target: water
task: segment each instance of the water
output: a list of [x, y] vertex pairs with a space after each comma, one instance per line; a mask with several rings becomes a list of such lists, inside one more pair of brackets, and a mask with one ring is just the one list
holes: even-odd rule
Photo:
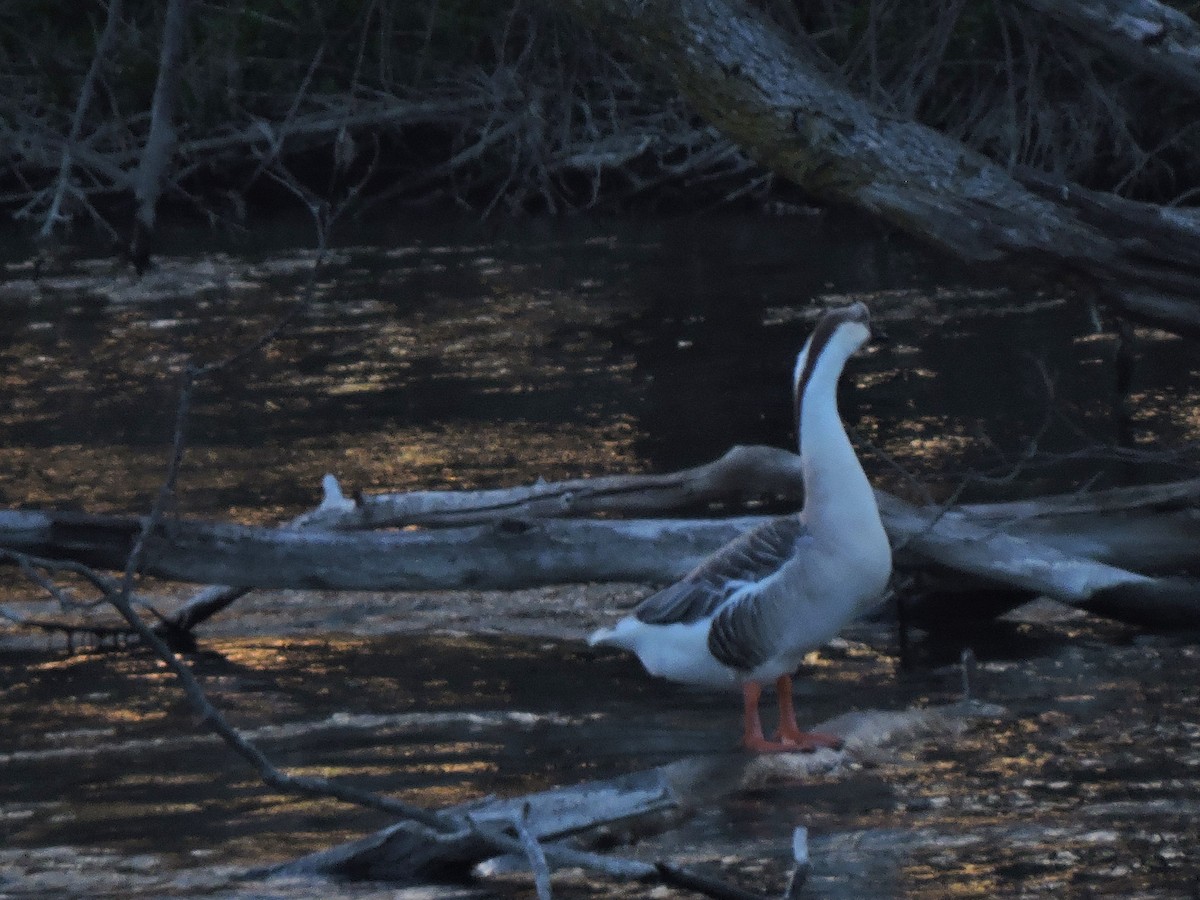
[[[1114, 337], [1098, 332], [1082, 304], [974, 283], [962, 272], [904, 247], [818, 220], [717, 220], [612, 223], [576, 222], [496, 235], [447, 226], [410, 234], [373, 233], [373, 246], [347, 242], [322, 277], [315, 304], [263, 357], [218, 376], [197, 396], [181, 493], [183, 513], [265, 523], [294, 516], [314, 502], [324, 471], [361, 490], [487, 486], [601, 473], [668, 469], [713, 459], [735, 442], [791, 445], [788, 373], [818, 306], [864, 297], [892, 340], [855, 365], [842, 398], [846, 417], [870, 440], [923, 478], [950, 483], [967, 467], [1005, 474], [1037, 435], [1041, 453], [1077, 453], [1111, 441], [1120, 431], [1113, 421]], [[126, 511], [146, 508], [161, 477], [180, 364], [217, 358], [260, 333], [290, 305], [306, 271], [307, 258], [270, 249], [248, 257], [206, 254], [165, 258], [160, 271], [141, 283], [90, 260], [35, 284], [18, 268], [0, 288], [0, 364], [6, 376], [0, 400], [0, 498], [9, 503]], [[1130, 444], [1160, 451], [1200, 437], [1200, 375], [1188, 343], [1146, 329], [1132, 387]], [[1115, 467], [1089, 460], [1031, 466], [1015, 490], [1068, 488], [1098, 475], [1100, 484], [1180, 474], [1168, 464]], [[892, 467], [872, 458], [872, 475], [889, 478]]]
[[[220, 375], [197, 395], [178, 507], [183, 514], [269, 524], [291, 518], [316, 502], [320, 476], [334, 471], [348, 490], [482, 487], [614, 472], [661, 471], [710, 460], [736, 442], [789, 446], [791, 361], [819, 305], [863, 297], [890, 340], [854, 363], [841, 401], [878, 483], [910, 491], [901, 466], [944, 497], [969, 469], [1001, 477], [998, 483], [973, 482], [964, 498], [1003, 497], [1187, 474], [1196, 459], [1172, 451], [1200, 437], [1200, 372], [1193, 345], [1143, 329], [1126, 416], [1114, 416], [1115, 340], [1080, 302], [999, 287], [854, 224], [821, 219], [722, 219], [633, 222], [573, 221], [489, 230], [451, 223], [401, 223], [343, 236], [310, 307], [260, 359]], [[1143, 642], [1116, 625], [1077, 620], [994, 626], [948, 639], [918, 636], [914, 669], [899, 668], [894, 634], [870, 625], [818, 659], [801, 686], [802, 717], [815, 721], [850, 707], [890, 709], [955, 700], [962, 676], [951, 664], [967, 644], [981, 657], [981, 694], [1013, 712], [951, 743], [917, 742], [846, 777], [727, 796], [641, 852], [692, 855], [747, 885], [781, 889], [791, 825], [813, 830], [816, 887], [833, 896], [993, 896], [1012, 887], [1150, 894], [1196, 877], [1194, 826], [1153, 803], [1200, 804], [1193, 719], [1196, 655], [1190, 642]], [[520, 595], [520, 613], [556, 639], [470, 634], [489, 624], [494, 596], [417, 597], [369, 596], [259, 594], [207, 630], [195, 666], [215, 700], [281, 763], [438, 807], [490, 793], [512, 794], [725, 750], [736, 732], [736, 703], [650, 681], [625, 657], [580, 648], [588, 622], [637, 594], [588, 589], [574, 606], [549, 592]], [[0, 890], [157, 895], [235, 891], [238, 867], [295, 856], [382, 825], [383, 817], [325, 801], [295, 801], [266, 792], [247, 768], [197, 729], [166, 673], [147, 657], [35, 650], [0, 631], [0, 839]], [[0, 498], [5, 504], [144, 511], [162, 478], [179, 365], [217, 358], [257, 335], [293, 303], [309, 264], [290, 227], [263, 228], [227, 249], [184, 229], [170, 238], [160, 271], [140, 282], [86, 257], [34, 283], [18, 258], [0, 285]], [[2, 572], [5, 602], [30, 601], [31, 588]], [[313, 888], [257, 885], [252, 891], [304, 896]], [[890, 852], [854, 850], [890, 834]], [[1118, 437], [1141, 458], [1103, 449]]]
[[[980, 652], [973, 692], [1007, 710], [959, 732], [900, 737], [892, 746], [856, 753], [852, 769], [746, 789], [705, 780], [683, 794], [697, 806], [691, 819], [656, 836], [615, 852], [683, 861], [776, 896], [786, 879], [790, 828], [803, 824], [810, 830], [813, 896], [989, 897], [1021, 890], [1093, 891], [1116, 896], [1174, 897], [1200, 874], [1194, 853], [1200, 786], [1194, 712], [1200, 675], [1200, 653], [1192, 642], [1131, 635], [1121, 627], [1085, 619], [990, 626], [974, 639]], [[298, 774], [320, 774], [435, 807], [493, 794], [512, 795], [700, 756], [723, 760], [737, 732], [736, 701], [648, 680], [627, 657], [585, 650], [577, 642], [443, 635], [217, 639], [192, 663], [211, 695], [279, 764]], [[100, 888], [135, 896], [357, 896], [355, 887], [239, 880], [245, 867], [294, 857], [387, 824], [386, 817], [327, 801], [286, 798], [263, 788], [243, 764], [197, 727], [159, 666], [144, 656], [5, 654], [0, 660], [5, 689], [0, 734], [0, 891], [93, 896]], [[862, 625], [817, 658], [799, 681], [799, 713], [810, 723], [850, 708], [892, 710], [954, 701], [961, 681], [956, 666], [899, 670], [887, 630]], [[614, 889], [567, 874], [555, 896], [614, 895]], [[528, 894], [519, 884], [490, 883], [485, 896]], [[615, 895], [651, 897], [652, 886], [633, 885]]]

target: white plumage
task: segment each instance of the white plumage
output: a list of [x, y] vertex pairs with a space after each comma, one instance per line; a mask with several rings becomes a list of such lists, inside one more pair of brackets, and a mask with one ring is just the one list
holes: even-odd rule
[[[791, 677], [807, 652], [827, 642], [852, 620], [869, 610], [883, 594], [891, 571], [891, 553], [871, 487], [847, 437], [837, 409], [837, 383], [845, 363], [870, 337], [868, 310], [862, 303], [826, 313], [798, 356], [794, 374], [797, 432], [805, 490], [805, 508], [798, 514], [773, 520], [727, 544], [682, 580], [642, 601], [631, 616], [593, 634], [588, 643], [621, 647], [636, 653], [650, 674], [681, 682], [712, 687], [742, 687], [745, 702], [744, 745], [754, 751], [794, 750], [834, 744], [837, 739], [798, 731], [791, 701]], [[763, 738], [757, 707], [762, 684], [775, 681], [780, 703], [780, 736], [776, 742]]]

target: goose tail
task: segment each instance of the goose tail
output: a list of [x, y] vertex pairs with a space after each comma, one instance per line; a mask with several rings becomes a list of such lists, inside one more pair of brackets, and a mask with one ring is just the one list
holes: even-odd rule
[[632, 649], [630, 642], [630, 632], [636, 628], [636, 622], [627, 617], [611, 627], [603, 627], [596, 630], [589, 636], [587, 642], [589, 646], [612, 646]]

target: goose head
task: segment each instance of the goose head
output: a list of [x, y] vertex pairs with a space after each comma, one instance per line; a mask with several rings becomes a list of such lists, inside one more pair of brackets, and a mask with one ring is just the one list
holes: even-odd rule
[[825, 382], [825, 378], [816, 378], [817, 374], [827, 375], [835, 384], [847, 360], [871, 339], [869, 310], [863, 302], [856, 302], [851, 305], [830, 310], [822, 316], [797, 357], [793, 378], [796, 429], [799, 436], [802, 408], [806, 394], [815, 381]]

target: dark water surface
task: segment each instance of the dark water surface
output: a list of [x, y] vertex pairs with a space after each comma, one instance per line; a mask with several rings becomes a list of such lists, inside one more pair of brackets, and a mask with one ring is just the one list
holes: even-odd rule
[[[968, 466], [1004, 475], [1038, 436], [1038, 451], [1078, 453], [1119, 436], [1112, 416], [1115, 342], [1081, 304], [972, 283], [956, 268], [847, 225], [787, 218], [560, 224], [494, 230], [446, 225], [372, 232], [373, 243], [343, 246], [322, 275], [315, 302], [260, 359], [219, 375], [196, 399], [181, 495], [183, 513], [264, 522], [293, 516], [315, 502], [322, 473], [334, 471], [348, 488], [470, 487], [612, 472], [663, 470], [713, 459], [734, 443], [792, 444], [788, 379], [795, 354], [821, 305], [864, 297], [891, 340], [854, 366], [842, 398], [846, 418], [868, 439], [921, 476], [951, 480]], [[218, 358], [255, 337], [291, 305], [308, 266], [307, 254], [271, 247], [267, 230], [238, 254], [206, 252], [164, 257], [158, 271], [139, 281], [103, 260], [83, 260], [34, 282], [27, 263], [12, 263], [0, 290], [0, 499], [9, 504], [77, 505], [96, 510], [144, 510], [162, 475], [180, 364]], [[1130, 397], [1129, 444], [1154, 451], [1200, 437], [1200, 370], [1192, 344], [1143, 329]], [[1017, 490], [1066, 488], [1097, 476], [1100, 484], [1171, 475], [1170, 465], [1117, 466], [1088, 460], [1028, 467]], [[893, 471], [877, 458], [867, 463], [878, 478]]]
[[[842, 409], [860, 438], [944, 494], [971, 468], [1003, 478], [967, 493], [982, 498], [1151, 480], [1188, 472], [1171, 449], [1200, 437], [1200, 369], [1194, 344], [1142, 329], [1125, 418], [1113, 417], [1116, 341], [1081, 303], [991, 286], [866, 229], [822, 219], [716, 219], [630, 223], [583, 221], [488, 230], [447, 224], [393, 225], [345, 238], [320, 280], [316, 300], [260, 359], [220, 375], [197, 396], [179, 502], [183, 514], [269, 524], [310, 508], [326, 471], [351, 490], [494, 486], [609, 472], [660, 471], [706, 461], [738, 442], [789, 446], [791, 362], [819, 306], [861, 296], [891, 340], [852, 365]], [[806, 823], [814, 837], [814, 896], [1003, 896], [1030, 893], [1189, 897], [1198, 882], [1196, 817], [1200, 812], [1200, 660], [1191, 639], [1147, 637], [1096, 620], [996, 625], [964, 636], [920, 640], [914, 669], [901, 670], [888, 629], [866, 625], [815, 660], [799, 697], [806, 721], [854, 708], [899, 709], [958, 698], [957, 651], [973, 645], [981, 660], [979, 693], [1010, 712], [955, 739], [918, 742], [840, 779], [732, 795], [649, 852], [691, 855], [750, 887], [781, 890], [790, 828]], [[529, 791], [727, 749], [737, 727], [734, 701], [650, 681], [627, 659], [566, 642], [478, 635], [245, 634], [209, 640], [193, 662], [215, 701], [290, 771], [338, 777], [430, 806]], [[385, 824], [381, 816], [325, 801], [278, 797], [196, 725], [167, 674], [147, 657], [6, 649], [0, 623], [0, 893], [307, 896], [312, 886], [236, 886], [237, 867], [290, 857]], [[11, 259], [0, 291], [0, 503], [128, 512], [146, 510], [163, 472], [179, 365], [216, 358], [254, 338], [292, 304], [310, 260], [284, 226], [245, 236], [235, 253], [191, 232], [177, 232], [158, 272], [138, 282], [101, 260], [79, 260], [35, 281], [26, 260]], [[877, 481], [903, 487], [894, 464], [868, 453], [866, 466]], [[30, 590], [5, 571], [0, 604]], [[1098, 449], [1118, 438], [1142, 457]], [[582, 886], [564, 896], [605, 896]]]
[[[1083, 619], [1040, 624], [995, 624], [963, 638], [979, 652], [971, 691], [1005, 710], [959, 731], [901, 738], [893, 750], [859, 754], [839, 772], [696, 797], [697, 812], [681, 826], [617, 852], [678, 860], [777, 896], [787, 879], [790, 830], [804, 824], [811, 836], [813, 897], [993, 897], [1031, 894], [1184, 897], [1200, 876], [1200, 745], [1195, 710], [1200, 697], [1200, 648], [1188, 640], [1132, 636], [1123, 628]], [[737, 733], [736, 700], [650, 681], [628, 657], [590, 651], [575, 642], [445, 635], [349, 637], [217, 639], [192, 662], [214, 700], [278, 762], [294, 773], [324, 775], [431, 806], [516, 794], [728, 751]], [[142, 656], [0, 654], [0, 675], [7, 684], [0, 707], [0, 893], [94, 896], [104, 886], [123, 896], [358, 896], [362, 887], [238, 880], [244, 868], [298, 856], [387, 824], [387, 818], [333, 802], [277, 796], [193, 720], [161, 667]], [[925, 643], [928, 664], [901, 670], [886, 628], [859, 626], [820, 655], [798, 681], [798, 708], [807, 722], [852, 709], [896, 710], [951, 702], [961, 695], [959, 667], [935, 665], [954, 644]], [[614, 888], [567, 876], [556, 896], [660, 897], [651, 886]], [[527, 886], [490, 882], [486, 895], [528, 896]]]

